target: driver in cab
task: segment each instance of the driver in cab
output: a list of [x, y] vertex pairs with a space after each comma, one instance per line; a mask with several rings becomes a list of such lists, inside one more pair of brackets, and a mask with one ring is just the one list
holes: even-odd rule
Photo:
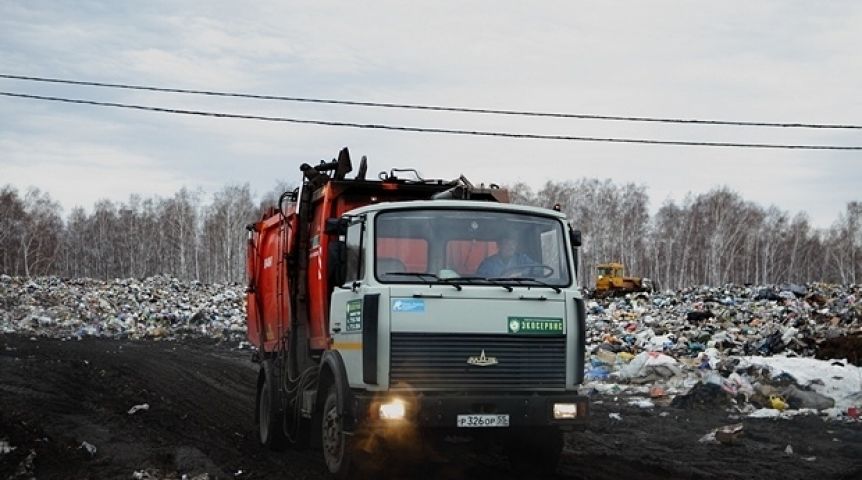
[[498, 252], [484, 259], [479, 266], [475, 274], [487, 278], [511, 276], [510, 277], [522, 276], [525, 272], [523, 267], [536, 265], [536, 262], [526, 254], [517, 252], [519, 244], [517, 236], [512, 232], [504, 232], [497, 241]]

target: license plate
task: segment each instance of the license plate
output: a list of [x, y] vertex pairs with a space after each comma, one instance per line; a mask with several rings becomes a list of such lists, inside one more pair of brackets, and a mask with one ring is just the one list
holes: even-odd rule
[[509, 427], [509, 414], [462, 414], [457, 416], [456, 426], [460, 428], [477, 428], [500, 427]]

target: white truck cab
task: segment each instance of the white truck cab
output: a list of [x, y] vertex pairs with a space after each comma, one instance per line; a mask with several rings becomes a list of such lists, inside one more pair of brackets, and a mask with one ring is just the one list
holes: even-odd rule
[[408, 425], [430, 432], [467, 434], [494, 432], [507, 440], [507, 450], [515, 466], [555, 468], [562, 444], [562, 431], [572, 427], [588, 413], [588, 400], [576, 394], [584, 373], [585, 316], [582, 297], [576, 281], [576, 246], [564, 215], [554, 210], [500, 203], [457, 200], [422, 200], [369, 205], [347, 212], [345, 282], [332, 291], [329, 323], [332, 345], [343, 361], [350, 398], [345, 403], [346, 429], [378, 435]]

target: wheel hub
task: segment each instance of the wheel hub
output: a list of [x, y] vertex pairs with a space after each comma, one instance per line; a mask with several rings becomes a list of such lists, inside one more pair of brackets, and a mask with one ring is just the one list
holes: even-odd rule
[[342, 443], [341, 417], [339, 416], [336, 408], [331, 408], [325, 415], [324, 420], [323, 437], [322, 441], [324, 450], [328, 463], [333, 462], [337, 462], [341, 455]]

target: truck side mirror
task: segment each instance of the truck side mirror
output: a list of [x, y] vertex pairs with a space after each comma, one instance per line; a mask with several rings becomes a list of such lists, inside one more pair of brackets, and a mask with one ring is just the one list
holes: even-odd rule
[[575, 273], [577, 279], [581, 278], [580, 277], [580, 269], [579, 252], [579, 248], [582, 244], [582, 234], [580, 230], [569, 228], [569, 233], [570, 241], [573, 251], [573, 257]]
[[582, 246], [582, 234], [580, 230], [570, 230], [570, 239], [572, 246], [576, 248]]
[[349, 224], [349, 220], [345, 218], [331, 218], [326, 220], [324, 232], [329, 235], [345, 235], [347, 231]]

